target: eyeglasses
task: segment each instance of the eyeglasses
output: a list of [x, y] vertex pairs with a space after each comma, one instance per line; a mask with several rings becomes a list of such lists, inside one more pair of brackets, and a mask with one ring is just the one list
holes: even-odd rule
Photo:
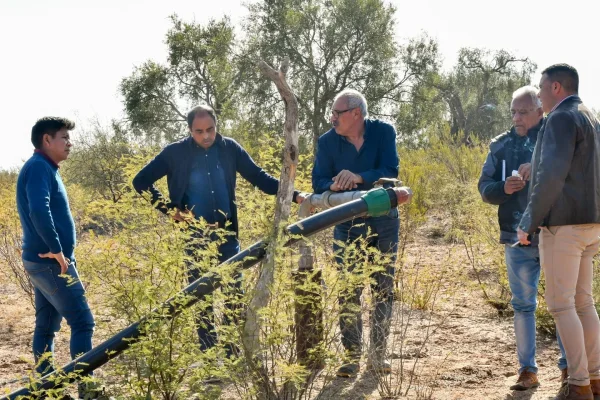
[[342, 114], [348, 111], [352, 110], [357, 107], [353, 107], [355, 108], [351, 108], [343, 110], [331, 110], [331, 115], [336, 118], [337, 118]]
[[526, 115], [530, 112], [534, 110], [533, 108], [531, 109], [512, 110], [511, 108], [510, 113], [513, 118], [516, 114], [517, 114], [522, 117]]

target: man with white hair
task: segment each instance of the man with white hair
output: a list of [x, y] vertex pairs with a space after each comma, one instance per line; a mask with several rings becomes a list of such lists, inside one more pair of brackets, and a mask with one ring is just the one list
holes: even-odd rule
[[[536, 336], [535, 313], [537, 303], [538, 285], [541, 269], [537, 238], [529, 245], [513, 244], [518, 243], [517, 228], [527, 204], [527, 190], [531, 172], [531, 161], [538, 134], [543, 122], [543, 113], [536, 88], [527, 85], [514, 92], [510, 110], [514, 126], [508, 131], [494, 138], [489, 147], [489, 152], [481, 173], [478, 188], [484, 202], [498, 206], [498, 216], [500, 228], [500, 243], [504, 244], [508, 279], [512, 295], [511, 303], [514, 310], [514, 327], [516, 338], [518, 360], [520, 365], [519, 376], [515, 385], [511, 386], [511, 390], [525, 390], [539, 386], [537, 375], [538, 369], [535, 359], [536, 347]], [[558, 365], [565, 380], [567, 365], [562, 345], [558, 337], [559, 345], [562, 355]]]
[[[396, 132], [392, 125], [378, 120], [368, 119], [367, 102], [362, 94], [353, 90], [344, 90], [335, 97], [331, 113], [332, 128], [320, 137], [312, 175], [312, 183], [315, 194], [330, 191], [338, 192], [356, 190], [369, 190], [381, 178], [394, 178], [398, 177], [399, 161], [396, 146]], [[371, 314], [371, 351], [367, 368], [379, 373], [391, 373], [391, 366], [385, 359], [386, 344], [392, 312], [394, 269], [398, 244], [399, 224], [398, 210], [394, 209], [384, 216], [359, 218], [337, 225], [334, 230], [334, 240], [349, 243], [365, 237], [369, 245], [377, 249], [386, 256], [385, 269], [372, 275], [372, 292], [374, 296], [374, 309]], [[337, 375], [343, 377], [353, 377], [359, 373], [359, 362], [362, 351], [362, 321], [360, 307], [361, 286], [339, 297], [340, 309], [340, 326], [342, 341], [348, 355], [348, 362], [338, 370]], [[359, 267], [358, 262], [344, 265], [343, 247], [334, 242], [333, 247], [340, 270], [354, 271]]]

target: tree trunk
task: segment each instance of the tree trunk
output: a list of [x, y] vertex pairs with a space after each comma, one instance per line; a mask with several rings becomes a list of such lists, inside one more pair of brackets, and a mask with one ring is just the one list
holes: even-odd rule
[[253, 296], [246, 314], [243, 336], [244, 349], [249, 360], [255, 359], [258, 355], [261, 326], [261, 322], [258, 314], [260, 309], [266, 306], [269, 302], [271, 286], [274, 280], [275, 258], [275, 253], [277, 246], [281, 241], [283, 233], [283, 224], [289, 218], [294, 187], [294, 182], [298, 160], [298, 105], [297, 100], [292, 90], [286, 81], [285, 75], [289, 67], [289, 60], [287, 57], [282, 63], [279, 70], [275, 70], [263, 61], [258, 64], [263, 74], [274, 82], [285, 104], [285, 121], [284, 125], [285, 145], [283, 153], [283, 164], [275, 210], [274, 225], [270, 240], [267, 257], [263, 264]]
[[[319, 269], [315, 274], [314, 267], [314, 259], [312, 251], [312, 244], [304, 240], [299, 242], [298, 249], [300, 254], [299, 267], [294, 276], [295, 284], [295, 326], [297, 359], [300, 364], [315, 370], [323, 368], [325, 355], [320, 352], [316, 351], [323, 338], [323, 313], [322, 300], [323, 296], [321, 285], [322, 275]], [[305, 199], [306, 204], [300, 207], [298, 216], [300, 220], [309, 217], [311, 212], [310, 200], [312, 195]], [[310, 279], [312, 285], [306, 285]]]
[[465, 131], [466, 127], [466, 120], [463, 107], [460, 99], [458, 95], [451, 91], [448, 92], [446, 97], [448, 105], [449, 106], [452, 118], [452, 123], [451, 133], [454, 137], [461, 131]]

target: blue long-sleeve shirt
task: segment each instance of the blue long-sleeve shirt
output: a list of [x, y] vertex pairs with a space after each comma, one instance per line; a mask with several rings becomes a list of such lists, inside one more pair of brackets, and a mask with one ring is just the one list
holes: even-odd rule
[[[186, 196], [186, 189], [189, 181], [197, 146], [192, 137], [188, 137], [179, 141], [168, 145], [135, 176], [133, 183], [135, 190], [140, 193], [147, 191], [151, 193], [151, 200], [157, 209], [164, 213], [173, 208], [184, 210], [188, 207]], [[231, 220], [233, 230], [237, 233], [239, 229], [235, 191], [236, 187], [236, 172], [253, 185], [257, 187], [266, 194], [276, 195], [279, 187], [279, 181], [260, 168], [241, 145], [231, 138], [217, 134], [214, 144], [218, 149], [218, 161], [223, 170], [224, 179], [222, 183], [227, 191], [230, 204]], [[166, 175], [170, 201], [167, 201], [165, 197], [154, 184], [158, 180]], [[299, 192], [294, 190], [293, 201], [295, 201]]]
[[231, 217], [230, 202], [229, 195], [227, 189], [223, 183], [225, 180], [224, 170], [219, 159], [219, 150], [218, 146], [212, 146], [206, 150], [196, 145], [193, 154], [193, 162], [187, 187], [184, 196], [184, 201], [197, 219], [202, 218], [211, 224], [218, 223], [223, 223]]
[[74, 250], [76, 243], [75, 225], [70, 211], [67, 193], [59, 173], [57, 165], [40, 153], [36, 152], [23, 166], [18, 176], [16, 192], [17, 207], [23, 231], [22, 258], [27, 261], [52, 264], [57, 262], [53, 258], [40, 258], [37, 254], [50, 252], [56, 254], [62, 251], [65, 257], [74, 262]]
[[397, 178], [399, 169], [399, 160], [396, 145], [396, 132], [393, 126], [383, 121], [377, 120], [365, 120], [364, 142], [359, 151], [343, 136], [337, 134], [333, 128], [321, 136], [318, 141], [317, 153], [312, 173], [312, 184], [314, 193], [320, 194], [328, 190], [333, 183], [333, 177], [343, 170], [348, 170], [362, 177], [363, 183], [357, 185], [356, 190], [369, 190], [377, 180], [383, 177], [390, 178]]

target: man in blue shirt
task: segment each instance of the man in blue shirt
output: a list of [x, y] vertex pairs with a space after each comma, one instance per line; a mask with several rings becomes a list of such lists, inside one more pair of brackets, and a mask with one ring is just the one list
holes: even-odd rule
[[[332, 128], [318, 139], [318, 148], [312, 175], [313, 189], [315, 193], [322, 193], [328, 190], [338, 192], [353, 190], [368, 190], [373, 188], [375, 182], [382, 178], [394, 178], [398, 177], [399, 161], [396, 146], [396, 133], [394, 127], [382, 121], [368, 119], [368, 112], [366, 100], [362, 94], [353, 90], [344, 90], [335, 97], [331, 113]], [[399, 216], [396, 208], [387, 215], [380, 217], [359, 218], [337, 225], [334, 230], [334, 239], [350, 244], [358, 239], [367, 239], [368, 245], [378, 249], [385, 257], [386, 263], [384, 271], [376, 272], [372, 277], [375, 284], [371, 287], [375, 298], [375, 305], [371, 315], [371, 344], [372, 348], [367, 367], [381, 373], [391, 373], [391, 366], [384, 356], [392, 311], [394, 274], [399, 232]], [[338, 370], [337, 375], [343, 377], [354, 377], [359, 371], [359, 361], [362, 351], [362, 320], [360, 310], [361, 286], [340, 297], [340, 328], [342, 335], [342, 342], [349, 356], [349, 362]], [[340, 268], [352, 272], [358, 264], [344, 265], [341, 245], [334, 244], [333, 248]]]
[[[257, 166], [247, 152], [235, 140], [217, 134], [217, 119], [214, 111], [210, 106], [202, 105], [194, 108], [187, 114], [187, 121], [191, 136], [167, 146], [137, 174], [132, 183], [139, 193], [150, 192], [152, 202], [159, 211], [166, 213], [170, 212], [175, 220], [182, 222], [188, 217], [205, 220], [209, 228], [225, 228], [231, 232], [219, 247], [219, 262], [223, 262], [239, 252], [237, 208], [235, 200], [236, 172], [268, 195], [277, 195], [279, 181]], [[214, 317], [211, 305], [198, 320], [198, 332], [201, 350], [207, 350], [215, 345]], [[167, 201], [154, 184], [158, 180], [166, 175], [170, 201]], [[196, 267], [189, 265], [188, 279], [190, 283], [198, 279], [202, 273]], [[293, 200], [299, 204], [304, 200], [305, 196], [295, 190]], [[193, 260], [196, 249], [192, 245], [186, 250]], [[214, 242], [218, 239], [214, 233], [209, 233], [207, 239]], [[202, 236], [203, 232], [194, 232], [193, 236], [197, 238]], [[228, 353], [233, 350], [228, 347]]]
[[[78, 274], [75, 256], [76, 234], [74, 222], [70, 211], [67, 193], [59, 173], [59, 164], [68, 158], [71, 147], [69, 131], [74, 129], [74, 123], [64, 118], [47, 117], [38, 120], [32, 129], [31, 140], [35, 148], [35, 153], [24, 165], [19, 174], [16, 191], [18, 211], [23, 231], [22, 257], [25, 269], [34, 287], [36, 319], [33, 340], [33, 352], [37, 363], [45, 352], [53, 354], [55, 333], [60, 329], [61, 319], [65, 318], [71, 329], [70, 352], [73, 359], [92, 349], [92, 339], [95, 323], [85, 296], [85, 291]], [[39, 362], [37, 370], [41, 375], [53, 372], [52, 356]]]

